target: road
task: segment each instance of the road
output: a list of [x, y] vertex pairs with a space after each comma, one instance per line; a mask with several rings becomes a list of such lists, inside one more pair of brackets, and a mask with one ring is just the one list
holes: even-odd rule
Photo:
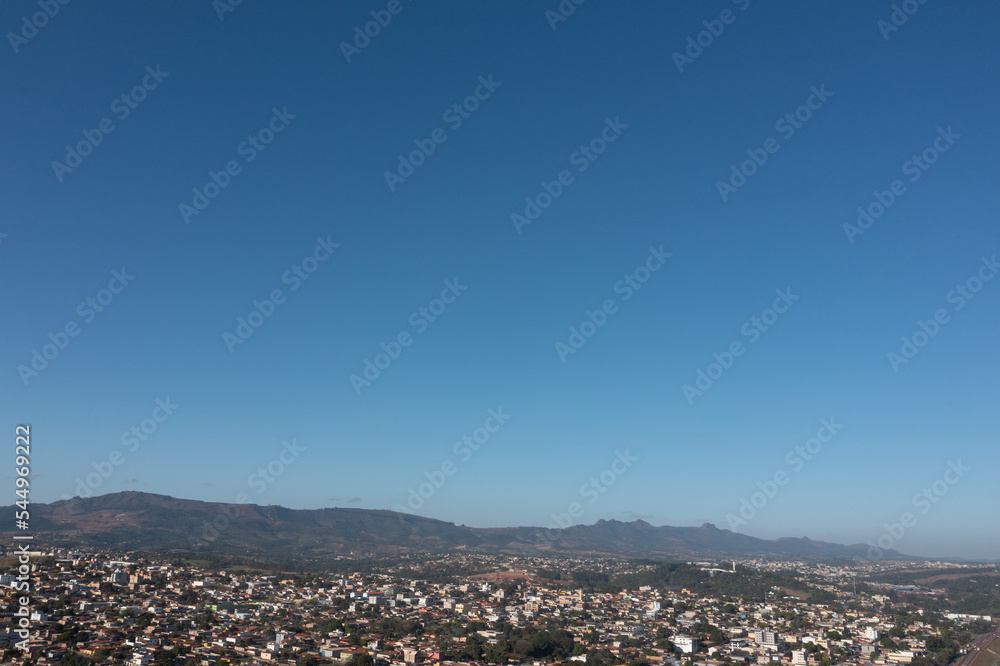
[[983, 648], [994, 640], [1000, 638], [1000, 628], [992, 633], [984, 635], [976, 639], [966, 647], [966, 653], [953, 662], [953, 666], [971, 666], [980, 653]]

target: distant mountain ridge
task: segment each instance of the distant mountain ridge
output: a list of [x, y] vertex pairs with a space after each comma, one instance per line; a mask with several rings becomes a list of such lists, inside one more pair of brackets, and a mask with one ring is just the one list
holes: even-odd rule
[[[330, 558], [441, 552], [462, 549], [509, 554], [586, 554], [624, 557], [673, 558], [696, 558], [855, 559], [867, 557], [868, 545], [841, 545], [802, 538], [760, 539], [704, 523], [701, 527], [656, 527], [642, 520], [627, 522], [601, 519], [592, 525], [577, 525], [559, 529], [528, 527], [476, 528], [394, 511], [351, 508], [306, 509], [300, 510], [270, 505], [212, 503], [133, 491], [32, 505], [31, 526], [40, 543], [65, 546], [100, 547], [140, 551], [194, 551], [255, 557], [278, 557], [319, 561]], [[881, 558], [916, 560], [891, 550], [882, 553]]]

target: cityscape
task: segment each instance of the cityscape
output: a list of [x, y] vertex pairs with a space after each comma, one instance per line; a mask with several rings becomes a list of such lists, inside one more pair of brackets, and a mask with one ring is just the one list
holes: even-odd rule
[[[16, 650], [10, 629], [3, 661], [38, 665], [124, 663], [131, 666], [257, 664], [307, 666], [344, 663], [354, 666], [537, 664], [728, 666], [757, 664], [781, 666], [892, 665], [936, 666], [956, 662], [962, 666], [992, 665], [1000, 656], [997, 617], [964, 611], [983, 603], [983, 594], [963, 595], [947, 582], [980, 582], [993, 609], [1000, 600], [1000, 566], [938, 562], [898, 562], [862, 565], [772, 561], [657, 563], [587, 558], [503, 557], [469, 553], [406, 558], [378, 563], [340, 559], [335, 568], [343, 572], [269, 572], [248, 567], [137, 557], [138, 553], [56, 551], [32, 553], [33, 602], [29, 617], [35, 628], [26, 649]], [[909, 577], [924, 584], [879, 583]], [[3, 575], [0, 584], [13, 583], [12, 575]]]

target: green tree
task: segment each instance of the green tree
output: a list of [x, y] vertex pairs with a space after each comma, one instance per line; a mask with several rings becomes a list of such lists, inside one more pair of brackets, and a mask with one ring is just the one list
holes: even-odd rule
[[60, 666], [89, 666], [91, 663], [90, 659], [78, 653], [69, 650], [64, 657], [60, 661]]
[[492, 662], [501, 663], [505, 662], [507, 655], [510, 653], [511, 649], [510, 645], [506, 639], [502, 638], [493, 645], [491, 645], [486, 654], [488, 661]]
[[947, 647], [947, 643], [944, 638], [937, 636], [932, 636], [926, 640], [925, 647], [928, 652], [935, 653], [941, 651]]
[[462, 657], [469, 660], [477, 661], [481, 659], [483, 655], [483, 644], [482, 640], [475, 636], [470, 636], [467, 639], [464, 647], [461, 652]]
[[344, 625], [341, 619], [331, 619], [320, 625], [320, 631], [323, 633], [328, 633], [340, 630], [340, 631], [344, 631]]

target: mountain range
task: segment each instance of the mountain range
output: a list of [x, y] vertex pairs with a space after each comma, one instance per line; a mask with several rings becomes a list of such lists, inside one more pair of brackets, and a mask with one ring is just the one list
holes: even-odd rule
[[[36, 543], [69, 547], [111, 548], [131, 551], [202, 552], [259, 558], [276, 558], [320, 562], [339, 557], [371, 557], [445, 552], [466, 549], [479, 552], [549, 555], [595, 555], [636, 558], [677, 559], [696, 558], [859, 559], [867, 556], [868, 545], [843, 545], [802, 538], [761, 539], [717, 527], [708, 522], [698, 527], [654, 526], [642, 520], [627, 522], [602, 519], [591, 525], [577, 525], [559, 529], [531, 527], [476, 528], [394, 511], [347, 508], [300, 510], [268, 505], [211, 503], [140, 492], [130, 491], [31, 505], [31, 531], [37, 534]], [[890, 550], [880, 556], [887, 559], [920, 560]], [[11, 524], [0, 532], [14, 532]]]

